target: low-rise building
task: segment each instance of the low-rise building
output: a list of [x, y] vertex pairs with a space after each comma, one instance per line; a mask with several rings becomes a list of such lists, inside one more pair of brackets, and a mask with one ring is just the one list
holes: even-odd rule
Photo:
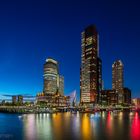
[[132, 105], [133, 105], [138, 108], [140, 108], [140, 98], [133, 98], [132, 101]]
[[131, 103], [131, 90], [128, 88], [123, 88], [123, 104], [126, 105], [130, 105]]
[[39, 93], [36, 98], [38, 104], [44, 103], [46, 106], [51, 107], [69, 107], [70, 105], [70, 96], [64, 96], [60, 94], [54, 94], [56, 95], [51, 94], [47, 94], [47, 95], [43, 93]]
[[120, 93], [117, 93], [116, 90], [102, 90], [101, 93], [100, 99], [101, 97], [100, 101], [101, 99], [101, 105], [129, 105], [131, 104], [131, 90], [127, 88], [123, 88], [122, 93], [121, 92], [122, 98], [121, 96], [122, 100], [121, 104], [120, 104], [119, 100], [120, 102], [119, 98], [120, 100]]
[[118, 103], [118, 94], [114, 91], [116, 90], [102, 90], [101, 93], [101, 97], [100, 95], [101, 99], [101, 105], [108, 105], [106, 106], [111, 105], [117, 105]]

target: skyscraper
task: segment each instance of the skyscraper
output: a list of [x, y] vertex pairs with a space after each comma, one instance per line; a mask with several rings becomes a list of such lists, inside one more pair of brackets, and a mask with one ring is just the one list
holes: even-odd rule
[[124, 82], [123, 75], [123, 64], [121, 60], [118, 60], [114, 62], [112, 66], [112, 89], [114, 89], [118, 92], [123, 89], [124, 85], [124, 84], [123, 80]]
[[112, 89], [116, 91], [117, 94], [118, 92], [118, 103], [123, 103], [123, 89], [124, 85], [123, 70], [123, 64], [121, 60], [118, 60], [114, 62], [112, 66]]
[[99, 58], [99, 38], [98, 33], [95, 26], [93, 25], [89, 26], [81, 33], [81, 46], [82, 50], [81, 59], [80, 79], [80, 101], [83, 103], [97, 103], [99, 99], [99, 91], [101, 88], [102, 84], [100, 84], [102, 81], [102, 77], [101, 64], [102, 64], [100, 59]]
[[43, 90], [45, 95], [50, 94], [54, 94], [58, 92], [59, 92], [59, 94], [63, 95], [64, 93], [64, 79], [63, 77], [59, 75], [58, 64], [58, 62], [53, 59], [49, 58], [46, 61], [45, 65], [44, 63], [44, 88]]

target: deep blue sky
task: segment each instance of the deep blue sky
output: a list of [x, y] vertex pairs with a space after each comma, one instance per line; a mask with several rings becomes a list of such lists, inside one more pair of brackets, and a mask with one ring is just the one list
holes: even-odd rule
[[133, 97], [140, 97], [140, 88], [139, 84], [140, 74], [140, 17], [140, 3], [136, 0], [130, 1], [116, 0], [84, 0], [64, 0], [28, 1], [0, 1], [0, 94], [31, 94], [35, 95], [37, 92], [42, 91], [43, 85], [43, 65], [47, 57], [52, 57], [59, 61], [60, 65], [60, 72], [65, 78], [65, 91], [66, 95], [75, 89], [76, 89], [79, 95], [79, 83], [80, 63], [81, 45], [80, 43], [81, 33], [84, 28], [90, 24], [96, 24], [100, 37], [100, 56], [103, 62], [103, 79], [105, 84], [105, 88], [111, 88], [112, 76], [112, 71], [111, 66], [115, 59], [120, 59], [124, 62], [125, 76], [125, 86], [132, 89]]

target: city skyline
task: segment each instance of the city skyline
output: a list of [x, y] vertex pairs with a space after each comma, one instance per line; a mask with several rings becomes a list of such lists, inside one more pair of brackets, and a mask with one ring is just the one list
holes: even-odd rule
[[[81, 54], [80, 35], [85, 27], [91, 24], [96, 24], [100, 37], [100, 55], [103, 62], [102, 66], [103, 68], [103, 79], [105, 84], [105, 88], [111, 88], [112, 84], [112, 65], [115, 60], [120, 59], [124, 62], [124, 76], [125, 86], [132, 88], [132, 97], [140, 97], [139, 80], [139, 72], [140, 68], [139, 59], [139, 37], [140, 29], [138, 26], [140, 22], [137, 18], [138, 14], [139, 14], [137, 4], [132, 5], [133, 11], [130, 15], [129, 9], [130, 5], [129, 1], [126, 5], [126, 12], [123, 13], [123, 6], [119, 4], [119, 2], [113, 5], [114, 11], [109, 3], [105, 5], [105, 9], [109, 8], [110, 9], [105, 11], [106, 15], [104, 18], [103, 14], [97, 8], [101, 6], [96, 2], [97, 9], [95, 8], [93, 13], [90, 9], [88, 13], [81, 9], [84, 7], [85, 2], [82, 1], [80, 7], [77, 2], [73, 5], [73, 1], [68, 4], [64, 3], [68, 9], [73, 6], [74, 10], [70, 12], [66, 10], [63, 4], [59, 4], [55, 12], [51, 11], [53, 7], [51, 2], [41, 3], [40, 1], [40, 5], [29, 3], [24, 3], [23, 5], [20, 3], [7, 7], [6, 3], [2, 3], [1, 13], [4, 13], [2, 17], [3, 22], [1, 22], [1, 31], [0, 53], [1, 51], [0, 60], [1, 65], [0, 74], [0, 95], [12, 93], [13, 94], [21, 94], [28, 93], [34, 95], [39, 91], [41, 91], [43, 86], [43, 67], [44, 61], [47, 57], [51, 57], [55, 59], [60, 63], [61, 70], [65, 78], [65, 91], [66, 95], [76, 89], [79, 96], [80, 86], [79, 82], [80, 76], [80, 56]], [[71, 17], [74, 13], [79, 16], [80, 23], [77, 18], [76, 22], [72, 22], [77, 16]], [[63, 19], [64, 15], [61, 13], [65, 10], [69, 16]], [[116, 6], [120, 6], [120, 11], [115, 13]], [[127, 14], [133, 17], [129, 23]], [[114, 12], [114, 15], [108, 12], [111, 8]], [[81, 12], [75, 11], [77, 6]], [[16, 11], [9, 12], [16, 7]], [[19, 9], [26, 9], [24, 12]], [[55, 16], [54, 19], [49, 16]], [[93, 2], [89, 1], [93, 6]], [[81, 14], [85, 14], [83, 18]], [[36, 21], [40, 18], [40, 22]], [[64, 19], [68, 19], [68, 21], [64, 21]], [[61, 10], [57, 13], [56, 12], [57, 10]], [[127, 33], [129, 29], [130, 34]], [[45, 14], [47, 18], [44, 18]], [[120, 21], [116, 20], [120, 18]], [[30, 7], [31, 9], [33, 12], [30, 11]], [[47, 7], [49, 7], [47, 11]]]

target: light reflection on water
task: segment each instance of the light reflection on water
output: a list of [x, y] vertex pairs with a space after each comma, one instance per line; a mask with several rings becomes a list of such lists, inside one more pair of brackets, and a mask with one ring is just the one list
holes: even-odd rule
[[[23, 116], [23, 120], [24, 132], [25, 139], [55, 139], [59, 139], [59, 140], [67, 138], [68, 139], [78, 139], [89, 140], [94, 138], [97, 139], [102, 139], [103, 137], [107, 139], [113, 139], [121, 137], [132, 138], [130, 139], [135, 140], [140, 139], [140, 132], [139, 134], [140, 126], [140, 118], [138, 114], [139, 113], [132, 114], [134, 113], [127, 113], [119, 112], [115, 114], [111, 112], [101, 112], [103, 113], [87, 114], [88, 113], [82, 114], [79, 113], [75, 114], [67, 113], [61, 114], [63, 113], [51, 114], [34, 114]], [[123, 133], [127, 130], [129, 131], [123, 135]], [[129, 128], [131, 129], [128, 129], [128, 125], [130, 125]], [[133, 123], [129, 123], [130, 120]], [[127, 121], [127, 124], [123, 124], [126, 123]]]
[[86, 140], [87, 138], [87, 140], [91, 138], [91, 130], [90, 119], [88, 115], [86, 114], [84, 114], [82, 118], [81, 128], [82, 132], [81, 130], [82, 138]]
[[[134, 113], [125, 112], [127, 113], [121, 112], [114, 113], [110, 112], [106, 112], [91, 114], [86, 113], [84, 114], [78, 113], [74, 114], [68, 112], [68, 113], [45, 114], [29, 114], [23, 115], [19, 117], [17, 116], [17, 120], [15, 119], [15, 115], [13, 121], [10, 121], [13, 117], [11, 113], [10, 117], [10, 119], [8, 114], [0, 114], [0, 119], [1, 117], [5, 119], [4, 123], [0, 122], [0, 134], [6, 131], [6, 127], [10, 127], [10, 129], [12, 129], [12, 125], [17, 125], [21, 124], [21, 129], [19, 130], [14, 129], [12, 133], [16, 139], [16, 135], [22, 136], [21, 140], [22, 139], [31, 140], [36, 140], [40, 139], [41, 140], [45, 139], [50, 140], [61, 140], [65, 139], [69, 140], [70, 139], [83, 140], [100, 139], [98, 140], [107, 139], [111, 140], [114, 139], [122, 139], [139, 140], [140, 138], [140, 114], [133, 112]], [[18, 133], [15, 132], [18, 131]]]
[[140, 140], [140, 117], [137, 112], [136, 114], [135, 112], [135, 114], [132, 120], [131, 131], [131, 139], [136, 140]]

